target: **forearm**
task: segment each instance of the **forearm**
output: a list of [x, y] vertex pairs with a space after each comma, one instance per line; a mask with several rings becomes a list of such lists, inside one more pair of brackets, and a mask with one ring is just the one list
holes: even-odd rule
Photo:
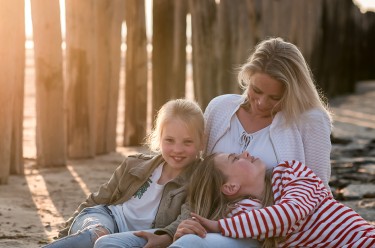
[[253, 210], [245, 214], [243, 214], [229, 218], [219, 220], [219, 225], [222, 235], [234, 238], [263, 238], [267, 236], [282, 236], [286, 234], [286, 232], [295, 221], [293, 217], [285, 213], [294, 211], [288, 206], [287, 208], [276, 205], [259, 210]]

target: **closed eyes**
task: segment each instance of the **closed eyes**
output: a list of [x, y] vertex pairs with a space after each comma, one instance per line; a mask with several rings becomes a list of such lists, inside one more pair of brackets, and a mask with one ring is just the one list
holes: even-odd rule
[[232, 163], [239, 159], [238, 155], [234, 153], [232, 153], [228, 155], [228, 161], [229, 159]]

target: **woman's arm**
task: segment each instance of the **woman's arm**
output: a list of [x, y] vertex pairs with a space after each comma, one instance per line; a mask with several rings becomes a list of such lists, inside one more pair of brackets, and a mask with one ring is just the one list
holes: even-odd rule
[[330, 138], [332, 126], [330, 119], [325, 112], [315, 109], [306, 113], [304, 117], [305, 121], [300, 124], [299, 128], [302, 138], [305, 156], [305, 163], [309, 168], [313, 170], [316, 175], [321, 179], [328, 190], [330, 189], [328, 184], [330, 179], [331, 173], [330, 159], [331, 147], [331, 142]]

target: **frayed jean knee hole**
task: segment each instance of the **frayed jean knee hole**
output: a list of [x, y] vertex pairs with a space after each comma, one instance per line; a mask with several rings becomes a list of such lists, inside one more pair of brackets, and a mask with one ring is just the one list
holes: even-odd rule
[[91, 239], [93, 243], [95, 243], [97, 239], [98, 239], [103, 236], [110, 234], [110, 231], [105, 227], [101, 225], [97, 224], [98, 225], [87, 227], [86, 229], [82, 230], [82, 232], [87, 231], [90, 233]]

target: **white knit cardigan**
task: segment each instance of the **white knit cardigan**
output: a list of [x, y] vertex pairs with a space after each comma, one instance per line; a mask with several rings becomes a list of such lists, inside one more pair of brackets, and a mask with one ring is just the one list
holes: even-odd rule
[[[331, 191], [328, 184], [331, 173], [331, 166], [330, 161], [331, 145], [330, 136], [332, 127], [332, 123], [326, 113], [317, 109], [312, 109], [301, 115], [301, 121], [287, 126], [283, 124], [284, 116], [281, 110], [276, 114], [270, 126], [270, 138], [278, 163], [284, 161], [297, 160], [302, 162], [312, 169], [315, 174], [321, 178], [328, 191]], [[211, 100], [204, 112], [206, 123], [206, 133], [208, 137], [206, 149], [206, 154], [211, 154], [215, 145], [218, 141], [229, 129], [231, 119], [244, 101], [243, 95], [229, 94], [219, 96]]]

